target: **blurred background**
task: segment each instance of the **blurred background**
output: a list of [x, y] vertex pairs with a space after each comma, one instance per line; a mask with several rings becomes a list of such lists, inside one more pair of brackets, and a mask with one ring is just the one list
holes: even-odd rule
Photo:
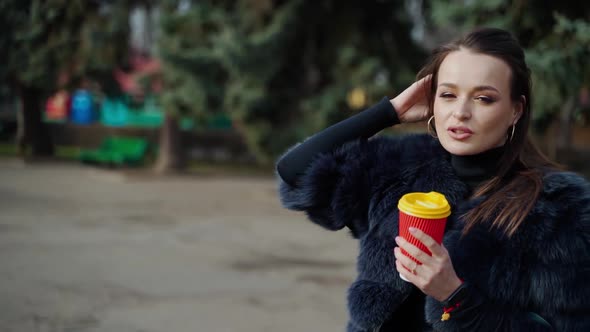
[[0, 3], [3, 26], [1, 42], [1, 136], [4, 154], [18, 154], [23, 157], [56, 156], [103, 164], [109, 164], [109, 156], [88, 152], [109, 152], [101, 147], [109, 137], [134, 137], [138, 145], [146, 145], [137, 154], [115, 164], [136, 163], [162, 172], [185, 168], [198, 161], [261, 166], [271, 170], [274, 159], [287, 147], [334, 122], [365, 108], [386, 95], [392, 97], [411, 82], [433, 47], [477, 26], [496, 26], [512, 30], [527, 50], [527, 58], [534, 73], [534, 130], [546, 153], [573, 168], [582, 168], [582, 154], [570, 151], [585, 148], [590, 111], [589, 73], [590, 5], [577, 1], [562, 1], [550, 4], [536, 1], [343, 1], [261, 0], [217, 1], [7, 1]]
[[[496, 26], [512, 31], [524, 46], [533, 75], [533, 137], [544, 152], [553, 159], [589, 177], [590, 170], [590, 1], [424, 0], [235, 0], [121, 1], [100, 0], [4, 0], [0, 2], [0, 249], [0, 330], [5, 331], [327, 331], [344, 330], [346, 286], [354, 277], [355, 244], [345, 232], [328, 233], [306, 222], [304, 216], [280, 208], [273, 179], [273, 162], [285, 149], [308, 136], [375, 103], [384, 96], [393, 97], [411, 83], [432, 48], [478, 26]], [[397, 126], [384, 132], [391, 135], [425, 130], [425, 124]]]

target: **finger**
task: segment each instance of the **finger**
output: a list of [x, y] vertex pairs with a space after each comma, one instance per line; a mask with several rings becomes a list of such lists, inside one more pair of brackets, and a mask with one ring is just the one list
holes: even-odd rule
[[406, 268], [410, 271], [415, 271], [419, 265], [419, 264], [406, 255], [402, 253], [400, 248], [396, 247], [394, 250], [394, 254], [396, 259]]
[[403, 91], [407, 93], [407, 98], [411, 99], [413, 103], [424, 100], [426, 99], [428, 89], [430, 86], [430, 76], [426, 76], [417, 81], [414, 82], [409, 88]]
[[430, 74], [422, 78], [418, 81], [416, 82], [418, 87], [420, 88], [422, 93], [424, 96], [426, 95], [428, 90], [430, 87], [432, 78], [432, 74]]
[[396, 263], [396, 268], [399, 274], [405, 278], [407, 280], [413, 284], [414, 284], [415, 286], [419, 279], [418, 276], [413, 274], [404, 267], [400, 262], [396, 260], [395, 265]]
[[399, 247], [403, 249], [411, 256], [423, 264], [429, 265], [433, 258], [427, 253], [423, 251], [403, 238], [404, 237], [396, 236], [395, 240]]
[[419, 241], [431, 252], [433, 257], [440, 257], [444, 256], [444, 252], [439, 244], [430, 236], [419, 229], [418, 228], [410, 227], [409, 231], [410, 231], [411, 235], [415, 237]]
[[431, 83], [432, 78], [432, 74], [430, 74], [425, 76], [416, 82], [420, 86], [426, 86]]

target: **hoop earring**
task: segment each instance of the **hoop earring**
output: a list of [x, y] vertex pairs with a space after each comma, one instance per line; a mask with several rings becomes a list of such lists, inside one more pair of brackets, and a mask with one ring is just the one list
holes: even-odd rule
[[515, 124], [513, 124], [512, 129], [512, 130], [510, 138], [510, 142], [512, 142], [515, 132]]
[[438, 136], [436, 134], [436, 130], [434, 129], [432, 129], [432, 125], [431, 125], [433, 118], [434, 120], [434, 115], [432, 115], [429, 119], [427, 123], [427, 130], [430, 136], [431, 136], [436, 139], [438, 139]]

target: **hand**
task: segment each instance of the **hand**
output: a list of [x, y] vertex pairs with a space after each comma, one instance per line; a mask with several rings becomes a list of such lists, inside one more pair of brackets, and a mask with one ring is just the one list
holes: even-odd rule
[[[456, 274], [447, 250], [428, 235], [416, 228], [410, 228], [410, 233], [430, 250], [432, 256], [421, 250], [404, 239], [398, 236], [395, 240], [399, 247], [394, 248], [394, 252], [396, 259], [396, 267], [398, 272], [410, 282], [416, 286], [424, 293], [441, 302], [447, 299], [462, 283]], [[410, 255], [418, 260], [421, 264], [417, 263], [407, 256], [403, 254], [400, 248], [404, 249]]]
[[432, 75], [427, 75], [427, 76], [415, 82], [396, 97], [390, 100], [396, 111], [399, 119], [401, 123], [407, 123], [425, 121], [428, 117], [428, 107], [429, 107], [426, 93], [430, 86]]

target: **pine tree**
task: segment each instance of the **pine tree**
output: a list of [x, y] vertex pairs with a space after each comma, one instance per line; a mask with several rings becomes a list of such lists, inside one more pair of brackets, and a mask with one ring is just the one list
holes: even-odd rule
[[164, 89], [160, 97], [162, 106], [165, 112], [165, 119], [160, 136], [159, 153], [155, 168], [159, 172], [165, 172], [183, 167], [185, 162], [182, 150], [178, 120], [180, 116], [191, 116], [202, 119], [219, 109], [222, 102], [225, 74], [220, 65], [217, 52], [214, 43], [214, 38], [220, 30], [225, 18], [223, 11], [207, 1], [163, 1], [161, 5], [160, 30], [160, 37], [158, 41], [159, 56], [163, 65], [163, 77]]
[[165, 66], [169, 95], [162, 96], [168, 114], [191, 108], [199, 115], [214, 112], [224, 111], [230, 114], [238, 131], [245, 137], [249, 147], [261, 163], [269, 162], [287, 146], [334, 121], [345, 117], [383, 96], [411, 82], [424, 55], [410, 38], [411, 23], [405, 14], [403, 1], [364, 2], [359, 0], [337, 1], [305, 1], [240, 0], [236, 1], [192, 1], [169, 1], [162, 17], [162, 40], [160, 49]]
[[400, 88], [412, 81], [424, 55], [410, 38], [410, 22], [405, 14], [403, 1], [366, 2], [362, 1], [304, 1], [295, 0], [284, 3], [271, 1], [266, 11], [249, 9], [246, 0], [235, 12], [249, 15], [239, 15], [225, 34], [224, 53], [224, 66], [229, 72], [225, 102], [225, 109], [230, 110], [236, 122], [261, 162], [268, 162], [288, 146], [335, 121], [345, 118], [385, 95], [393, 94], [395, 88]]
[[[77, 38], [71, 34], [81, 25], [81, 14], [85, 9], [84, 1], [29, 1], [6, 0], [0, 4], [1, 21], [6, 26], [1, 38], [3, 66], [2, 76], [10, 81], [12, 87], [18, 93], [21, 103], [20, 119], [22, 119], [17, 139], [19, 148], [23, 154], [30, 144], [33, 156], [45, 156], [53, 154], [53, 145], [47, 129], [43, 124], [41, 113], [43, 100], [56, 89], [61, 73], [65, 74], [73, 69], [74, 64], [72, 60], [75, 53], [75, 48], [74, 44]], [[68, 25], [68, 29], [63, 28]]]
[[[46, 125], [42, 121], [43, 101], [58, 89], [66, 87], [85, 75], [96, 71], [98, 63], [106, 67], [111, 66], [120, 53], [114, 52], [110, 56], [104, 57], [104, 44], [117, 45], [109, 40], [102, 44], [94, 44], [90, 42], [103, 31], [102, 36], [121, 37], [121, 35], [112, 31], [101, 30], [106, 25], [94, 24], [101, 2], [78, 0], [71, 1], [63, 0], [44, 1], [40, 0], [23, 1], [17, 0], [0, 1], [0, 20], [3, 32], [0, 38], [0, 60], [2, 64], [0, 71], [0, 79], [6, 82], [19, 96], [21, 107], [19, 114], [19, 130], [17, 142], [20, 151], [23, 156], [30, 145], [32, 156], [49, 156], [53, 154], [54, 147]], [[126, 4], [130, 1], [122, 1]]]

